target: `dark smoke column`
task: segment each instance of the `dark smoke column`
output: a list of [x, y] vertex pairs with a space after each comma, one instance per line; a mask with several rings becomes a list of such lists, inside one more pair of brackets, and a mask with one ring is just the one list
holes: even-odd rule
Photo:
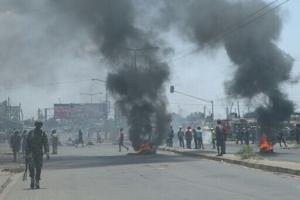
[[[257, 108], [256, 112], [258, 117], [258, 121], [263, 131], [271, 136], [270, 128], [278, 126], [282, 122], [288, 119], [294, 110], [294, 106], [292, 102], [288, 100], [286, 96], [281, 89], [282, 84], [290, 81], [293, 63], [293, 59], [279, 48], [276, 43], [280, 35], [282, 27], [282, 20], [278, 10], [271, 12], [244, 26], [237, 26], [244, 19], [266, 6], [265, 2], [261, 0], [238, 1], [222, 0], [201, 0], [175, 1], [165, 0], [165, 21], [170, 27], [174, 26], [202, 50], [205, 49], [215, 49], [224, 47], [228, 55], [236, 68], [233, 78], [225, 84], [227, 94], [232, 97], [251, 99], [263, 96], [267, 98], [267, 103]], [[228, 27], [236, 26], [234, 31], [228, 31]]]
[[137, 68], [128, 64], [115, 73], [109, 74], [107, 81], [109, 89], [114, 95], [118, 105], [121, 109], [122, 113], [126, 116], [129, 127], [130, 139], [135, 150], [138, 150], [140, 145], [146, 143], [150, 142], [157, 146], [162, 142], [167, 131], [169, 120], [169, 116], [167, 112], [164, 94], [163, 83], [167, 80], [169, 75], [168, 66], [163, 63], [157, 63], [156, 61], [147, 64], [145, 63]]
[[162, 62], [159, 55], [160, 51], [147, 53], [146, 55], [139, 56], [139, 61], [137, 66], [132, 65], [132, 56], [123, 48], [128, 47], [151, 48], [159, 46], [163, 50], [162, 46], [156, 44], [159, 39], [148, 33], [141, 28], [137, 26], [137, 17], [136, 2], [129, 0], [49, 0], [49, 5], [54, 5], [56, 11], [58, 16], [62, 16], [66, 23], [78, 27], [78, 31], [85, 30], [103, 57], [107, 65], [112, 67], [108, 68], [110, 72], [107, 78], [107, 87], [115, 98], [117, 104], [126, 118], [130, 129], [129, 130], [130, 139], [136, 151], [141, 144], [150, 142], [158, 146], [163, 140], [169, 126], [169, 115], [166, 109], [166, 100], [163, 87], [165, 82], [169, 77], [169, 67], [166, 63]]

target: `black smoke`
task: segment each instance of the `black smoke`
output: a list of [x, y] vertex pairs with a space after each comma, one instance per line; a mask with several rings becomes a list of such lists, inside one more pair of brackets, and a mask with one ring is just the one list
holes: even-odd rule
[[225, 84], [226, 92], [229, 96], [248, 99], [253, 99], [260, 95], [265, 95], [268, 99], [268, 103], [257, 108], [258, 121], [262, 128], [274, 126], [288, 119], [294, 110], [294, 105], [286, 96], [280, 87], [283, 83], [291, 81], [291, 72], [293, 64], [293, 59], [279, 48], [276, 43], [280, 35], [282, 27], [282, 19], [277, 9], [250, 22], [244, 21], [251, 16], [257, 11], [267, 7], [267, 3], [261, 0], [245, 1], [213, 0], [204, 0], [174, 1], [166, 0], [163, 10], [165, 20], [163, 26], [170, 28], [175, 27], [181, 32], [183, 36], [191, 41], [198, 46], [199, 50], [206, 49], [214, 49], [224, 47], [229, 57], [236, 68], [233, 78]]
[[[127, 120], [129, 127], [129, 136], [135, 150], [137, 150], [141, 144], [148, 142], [158, 145], [162, 142], [169, 126], [169, 115], [166, 108], [166, 99], [164, 95], [164, 83], [169, 79], [169, 67], [166, 63], [162, 61], [160, 54], [164, 49], [161, 45], [159, 38], [139, 27], [137, 21], [138, 17], [134, 2], [130, 0], [88, 0], [84, 1], [80, 0], [58, 0], [51, 1], [50, 5], [57, 7], [60, 12], [64, 15], [64, 19], [80, 29], [82, 28], [87, 30], [110, 69], [107, 79], [107, 87], [114, 97], [118, 106]], [[137, 48], [142, 50], [137, 52], [137, 65], [134, 61], [134, 55], [129, 48]]]

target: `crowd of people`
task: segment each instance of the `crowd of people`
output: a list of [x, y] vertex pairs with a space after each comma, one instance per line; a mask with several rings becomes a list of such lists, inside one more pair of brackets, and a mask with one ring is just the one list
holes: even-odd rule
[[[203, 137], [204, 139], [202, 128], [199, 126], [193, 128], [189, 126], [184, 130], [182, 126], [179, 126], [177, 133], [177, 137], [179, 144], [179, 146], [183, 148], [192, 149], [192, 144], [194, 144], [194, 148], [197, 149], [205, 149], [203, 142]], [[217, 148], [218, 154], [216, 155], [221, 156], [226, 153], [225, 152], [226, 131], [225, 130], [220, 120], [217, 121], [217, 126], [214, 128], [210, 128], [211, 134], [211, 141], [212, 147], [213, 149]], [[175, 133], [173, 128], [171, 125], [167, 138], [166, 143], [168, 147], [173, 147], [173, 140], [175, 137]]]

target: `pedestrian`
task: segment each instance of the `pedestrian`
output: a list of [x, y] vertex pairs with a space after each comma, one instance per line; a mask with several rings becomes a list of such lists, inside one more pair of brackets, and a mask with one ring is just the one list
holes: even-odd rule
[[184, 148], [185, 147], [184, 142], [184, 133], [181, 126], [179, 126], [179, 131], [178, 129], [177, 135], [179, 142], [179, 146]]
[[118, 140], [119, 144], [119, 152], [121, 152], [121, 147], [125, 148], [128, 152], [129, 148], [128, 147], [124, 145], [124, 137], [123, 128], [121, 128], [119, 134], [119, 139], [118, 137], [119, 142]]
[[102, 142], [100, 130], [99, 132], [98, 130], [97, 135], [97, 143], [101, 144], [100, 143]]
[[78, 135], [78, 139], [76, 147], [80, 146], [79, 145], [79, 144], [83, 145], [81, 146], [84, 147], [83, 134], [82, 130], [80, 129], [79, 128]]
[[193, 128], [192, 131], [194, 141], [195, 149], [198, 149], [199, 148], [198, 143], [198, 139], [196, 129]]
[[22, 134], [22, 138], [21, 147], [22, 151], [21, 149], [22, 153], [22, 154], [25, 158], [25, 154], [27, 143], [27, 130], [24, 130]]
[[245, 131], [244, 138], [245, 143], [244, 141], [244, 143], [247, 145], [249, 145], [251, 130], [249, 126]]
[[223, 155], [225, 152], [225, 142], [224, 138], [225, 134], [224, 132], [224, 128], [221, 122], [221, 120], [217, 120], [216, 132], [217, 148], [218, 153], [217, 156], [223, 156]]
[[280, 129], [278, 132], [278, 141], [280, 145], [281, 148], [282, 146], [281, 142], [282, 143], [283, 143], [286, 149], [287, 147], [286, 140], [285, 139], [284, 130]]
[[20, 136], [18, 131], [15, 131], [11, 137], [10, 140], [10, 145], [13, 152], [14, 162], [18, 161], [17, 160], [18, 155], [20, 151], [21, 145], [21, 138], [22, 140], [21, 136]]
[[252, 127], [251, 130], [251, 136], [252, 144], [254, 144], [256, 139], [256, 131], [255, 127]]
[[173, 141], [174, 135], [174, 131], [172, 126], [170, 126], [170, 129], [168, 134], [167, 143], [168, 148], [169, 147], [173, 147]]
[[197, 139], [198, 148], [204, 149], [203, 140], [203, 134], [202, 130], [200, 126], [198, 126], [196, 131]]
[[191, 127], [188, 127], [185, 133], [186, 145], [188, 149], [191, 149], [191, 141], [192, 143], [193, 136], [192, 132]]
[[58, 153], [57, 148], [58, 150], [58, 146], [59, 140], [58, 135], [55, 129], [51, 131], [51, 136], [52, 150], [52, 154], [56, 154]]
[[216, 133], [214, 128], [211, 128], [212, 144], [214, 146], [211, 148], [215, 149], [216, 147]]
[[43, 130], [41, 129], [43, 124], [39, 121], [36, 121], [34, 130], [30, 131], [27, 138], [26, 158], [28, 161], [29, 165], [29, 169], [31, 180], [30, 186], [32, 190], [34, 187], [38, 189], [40, 188], [39, 182], [41, 177], [41, 173], [43, 161], [43, 156], [44, 152], [47, 156], [47, 159], [49, 159], [49, 151], [48, 140], [47, 136]]
[[296, 127], [295, 134], [296, 138], [296, 142], [299, 146], [300, 142], [300, 124], [297, 124]]

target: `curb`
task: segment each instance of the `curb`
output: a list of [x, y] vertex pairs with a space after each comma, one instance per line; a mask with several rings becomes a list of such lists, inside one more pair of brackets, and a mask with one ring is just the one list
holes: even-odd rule
[[300, 170], [282, 167], [278, 166], [274, 166], [258, 163], [253, 163], [241, 160], [236, 160], [228, 158], [211, 156], [203, 154], [197, 154], [193, 152], [186, 152], [175, 149], [167, 148], [163, 147], [159, 147], [158, 150], [162, 151], [166, 151], [188, 156], [205, 158], [206, 159], [211, 160], [224, 162], [228, 163], [233, 164], [244, 166], [250, 168], [258, 169], [266, 171], [278, 173], [282, 173], [300, 176]]

